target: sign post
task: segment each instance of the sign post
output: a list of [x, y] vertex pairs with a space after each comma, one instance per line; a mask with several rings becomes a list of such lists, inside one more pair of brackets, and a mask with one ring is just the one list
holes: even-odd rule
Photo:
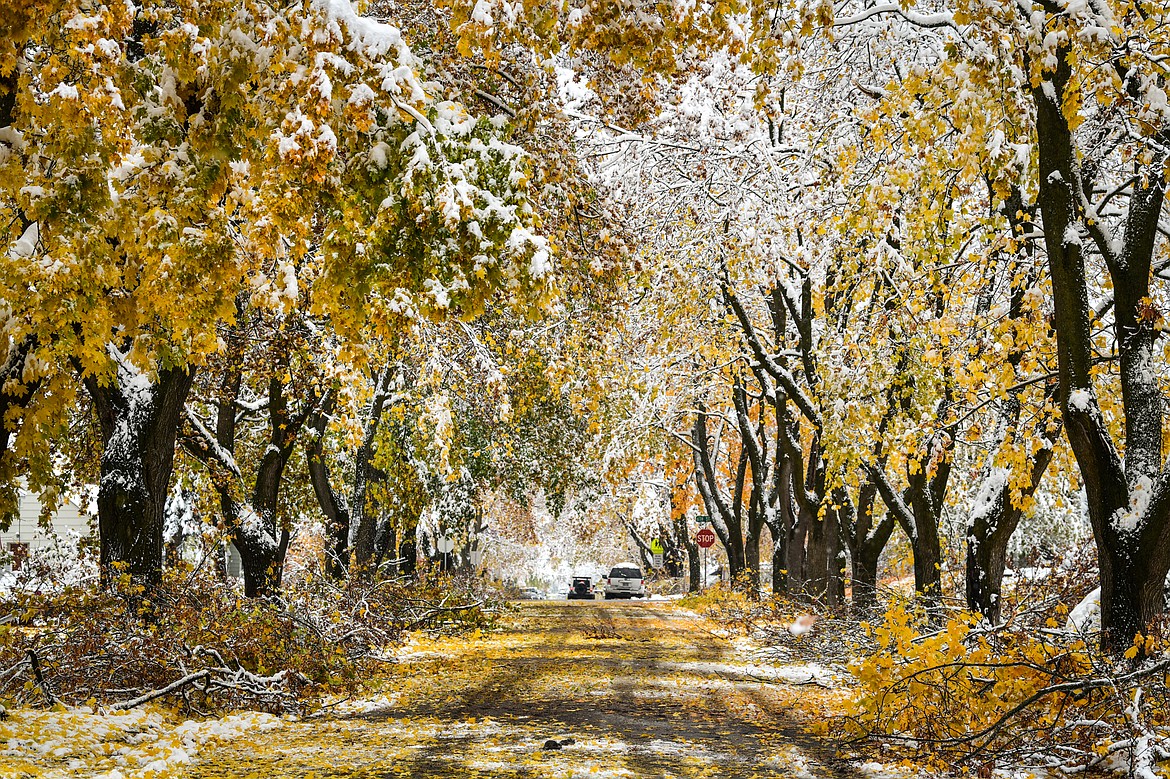
[[715, 543], [716, 535], [710, 527], [704, 527], [697, 532], [695, 536], [695, 540], [698, 546], [703, 549], [703, 589], [706, 585], [707, 571], [707, 549], [711, 547]]
[[437, 550], [444, 555], [445, 568], [450, 570], [450, 554], [454, 548], [454, 542], [451, 536], [446, 535], [439, 538], [437, 542]]
[[651, 564], [654, 569], [662, 569], [664, 562], [664, 547], [660, 539], [654, 538], [649, 545], [651, 553]]

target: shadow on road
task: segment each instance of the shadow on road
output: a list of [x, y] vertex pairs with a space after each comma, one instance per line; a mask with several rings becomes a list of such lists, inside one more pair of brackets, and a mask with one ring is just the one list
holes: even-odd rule
[[[825, 743], [805, 733], [792, 708], [805, 689], [754, 679], [730, 642], [713, 634], [705, 621], [666, 602], [525, 602], [500, 631], [474, 639], [438, 640], [408, 653], [383, 681], [391, 703], [360, 714], [310, 719], [261, 736], [261, 740], [225, 746], [211, 761], [190, 767], [185, 775], [205, 777], [271, 776], [352, 779], [404, 777], [448, 779], [479, 777], [718, 777], [722, 779], [773, 777], [852, 779], [850, 766], [834, 760]], [[558, 742], [559, 749], [544, 749], [549, 739]]]

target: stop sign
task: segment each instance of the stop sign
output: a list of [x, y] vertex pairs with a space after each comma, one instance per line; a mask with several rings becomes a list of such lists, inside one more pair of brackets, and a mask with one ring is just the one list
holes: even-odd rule
[[716, 539], [716, 535], [712, 529], [707, 527], [701, 529], [696, 533], [695, 540], [699, 547], [706, 549], [714, 545]]

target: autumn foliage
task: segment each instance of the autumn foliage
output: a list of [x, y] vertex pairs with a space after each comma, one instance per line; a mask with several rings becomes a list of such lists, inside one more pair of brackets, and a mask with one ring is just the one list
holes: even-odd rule
[[1137, 635], [1123, 662], [1102, 654], [1092, 640], [1062, 629], [1068, 609], [1052, 604], [1043, 612], [992, 629], [975, 613], [958, 612], [937, 629], [908, 602], [896, 602], [887, 610], [884, 620], [866, 628], [867, 651], [849, 666], [859, 686], [847, 717], [849, 738], [871, 745], [879, 741], [902, 757], [945, 771], [958, 764], [976, 768], [1010, 762], [1074, 771], [1115, 767], [1152, 765], [1161, 752], [1153, 733], [1170, 723], [1170, 702], [1163, 679], [1170, 667], [1164, 659], [1145, 659], [1161, 653], [1161, 638]]
[[305, 710], [322, 696], [350, 693], [360, 689], [402, 640], [406, 630], [460, 631], [488, 625], [495, 609], [469, 590], [465, 581], [383, 581], [375, 585], [337, 586], [324, 577], [305, 577], [287, 597], [245, 598], [237, 587], [189, 567], [168, 569], [159, 587], [147, 594], [123, 577], [107, 591], [74, 586], [52, 594], [23, 594], [3, 607], [20, 619], [0, 627], [0, 700], [38, 705], [60, 702], [73, 705], [88, 701], [114, 707], [207, 670], [206, 678], [195, 679], [166, 697], [196, 712], [247, 707], [277, 712]]

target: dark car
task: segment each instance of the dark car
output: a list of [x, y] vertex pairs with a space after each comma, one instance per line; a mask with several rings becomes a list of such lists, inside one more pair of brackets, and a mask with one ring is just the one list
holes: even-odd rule
[[566, 599], [586, 599], [593, 600], [595, 595], [593, 586], [590, 577], [573, 577]]

